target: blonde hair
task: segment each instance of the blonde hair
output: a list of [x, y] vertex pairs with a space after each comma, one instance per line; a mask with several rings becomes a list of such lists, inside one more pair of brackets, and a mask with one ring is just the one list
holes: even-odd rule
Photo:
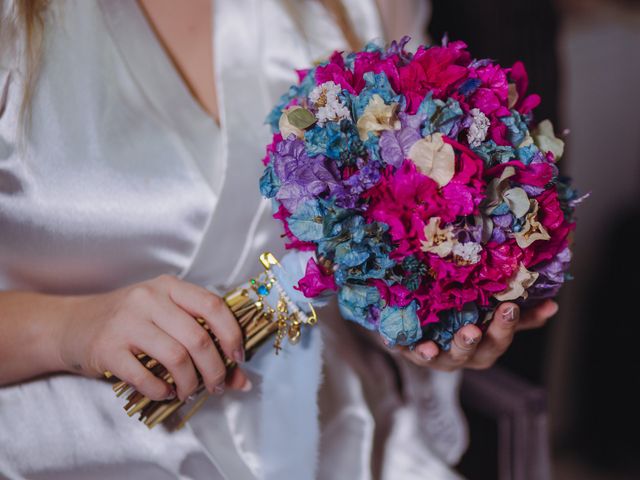
[[[359, 50], [364, 46], [357, 34], [347, 10], [342, 0], [318, 0], [332, 17], [334, 21], [341, 31], [349, 49], [353, 51]], [[300, 9], [300, 0], [285, 0], [284, 5], [290, 16], [303, 37], [306, 37], [302, 17], [302, 13]]]
[[50, 0], [15, 0], [10, 8], [0, 5], [2, 13], [0, 20], [0, 41], [4, 48], [14, 48], [20, 45], [24, 85], [23, 90], [23, 96], [20, 108], [21, 123], [27, 124], [29, 119], [29, 106], [37, 80], [42, 50], [44, 23], [43, 14]]

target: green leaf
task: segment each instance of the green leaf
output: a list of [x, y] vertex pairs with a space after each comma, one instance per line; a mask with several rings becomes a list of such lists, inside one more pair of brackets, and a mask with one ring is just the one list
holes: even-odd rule
[[290, 124], [300, 129], [306, 129], [310, 127], [316, 123], [316, 119], [313, 113], [308, 110], [304, 108], [297, 108], [287, 112], [287, 118]]

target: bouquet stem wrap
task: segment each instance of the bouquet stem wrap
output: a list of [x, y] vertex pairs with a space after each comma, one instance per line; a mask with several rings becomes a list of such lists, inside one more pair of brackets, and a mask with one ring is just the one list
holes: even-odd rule
[[[285, 270], [271, 253], [263, 253], [259, 259], [265, 269], [260, 275], [241, 286], [230, 291], [223, 297], [226, 304], [238, 322], [243, 333], [245, 353], [248, 360], [261, 344], [274, 337], [274, 348], [277, 355], [286, 339], [291, 344], [297, 344], [302, 333], [303, 323], [312, 326], [318, 321], [312, 305], [308, 303], [308, 311], [302, 310], [292, 298], [289, 276]], [[171, 431], [181, 428], [192, 415], [204, 404], [209, 395], [199, 375], [199, 385], [193, 395], [185, 401], [176, 398], [171, 400], [155, 401], [139, 392], [125, 381], [118, 381], [112, 386], [118, 397], [126, 396], [127, 402], [124, 408], [130, 417], [139, 414], [139, 420], [151, 428], [163, 422]], [[137, 356], [141, 363], [155, 375], [170, 384], [174, 384], [174, 380], [166, 368], [156, 360], [142, 353]], [[237, 364], [225, 355], [217, 339], [203, 319], [197, 318], [198, 322], [210, 335], [228, 370], [235, 368]], [[109, 372], [104, 372], [107, 379], [114, 376]], [[190, 408], [184, 409], [185, 403]]]

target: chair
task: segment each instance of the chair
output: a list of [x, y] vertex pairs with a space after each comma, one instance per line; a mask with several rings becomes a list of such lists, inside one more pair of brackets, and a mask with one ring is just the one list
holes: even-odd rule
[[[526, 381], [501, 367], [496, 366], [486, 371], [465, 371], [461, 393], [463, 403], [468, 415], [480, 414], [495, 421], [497, 429], [497, 472], [499, 480], [551, 480], [551, 465], [547, 395], [545, 390]], [[471, 480], [478, 478], [490, 478], [485, 476], [470, 476]], [[473, 453], [474, 445], [472, 441], [469, 451]]]

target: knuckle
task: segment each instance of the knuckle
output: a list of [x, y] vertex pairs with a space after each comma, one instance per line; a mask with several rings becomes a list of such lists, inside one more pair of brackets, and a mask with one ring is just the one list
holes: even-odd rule
[[206, 350], [212, 346], [212, 341], [208, 333], [203, 329], [194, 334], [191, 339], [190, 344], [190, 350], [199, 352]]
[[214, 387], [218, 385], [224, 381], [226, 377], [226, 373], [227, 373], [225, 369], [216, 369], [212, 374], [210, 380], [211, 385]]
[[166, 354], [166, 358], [165, 362], [169, 365], [175, 366], [183, 365], [189, 361], [189, 355], [186, 349], [179, 345], [175, 345], [169, 347]]
[[160, 285], [163, 286], [170, 287], [174, 285], [179, 281], [177, 277], [175, 275], [167, 274], [163, 274], [159, 276], [154, 280]]
[[147, 376], [146, 372], [137, 371], [129, 373], [127, 381], [132, 385], [139, 391], [145, 390], [146, 391], [150, 390], [147, 387], [149, 382]]
[[495, 363], [496, 359], [495, 358], [492, 358], [488, 359], [483, 359], [476, 362], [468, 367], [474, 370], [486, 370], [492, 368]]
[[217, 312], [222, 309], [224, 305], [222, 298], [216, 295], [212, 294], [207, 296], [204, 306], [208, 312], [213, 313]]
[[145, 284], [139, 284], [129, 290], [127, 297], [129, 303], [135, 305], [145, 304], [150, 301], [153, 296], [153, 290], [149, 285]]

